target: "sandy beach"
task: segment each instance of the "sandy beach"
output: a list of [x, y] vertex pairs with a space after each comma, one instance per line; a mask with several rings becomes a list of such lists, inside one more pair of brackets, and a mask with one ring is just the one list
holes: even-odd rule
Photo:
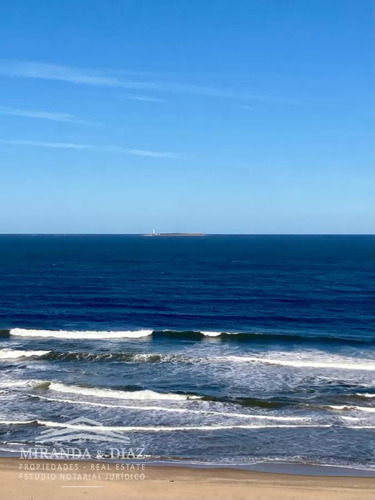
[[356, 499], [373, 500], [375, 487], [375, 478], [310, 476], [257, 472], [229, 469], [201, 469], [182, 467], [174, 467], [138, 466], [131, 470], [121, 469], [121, 464], [90, 462], [21, 460], [14, 458], [1, 458], [0, 463], [1, 497], [5, 500], [56, 500], [75, 499], [100, 500], [104, 498], [112, 500], [126, 499], [133, 500], [193, 500], [197, 499], [270, 500], [352, 500]]

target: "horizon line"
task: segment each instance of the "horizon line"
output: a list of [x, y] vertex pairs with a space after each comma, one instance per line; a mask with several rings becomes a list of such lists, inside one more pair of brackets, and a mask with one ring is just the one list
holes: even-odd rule
[[[184, 232], [164, 232], [161, 234], [169, 234], [173, 235], [178, 234], [186, 234], [188, 238], [191, 233], [193, 238], [195, 234], [199, 234], [203, 236], [375, 236], [375, 233], [208, 233]], [[51, 233], [36, 233], [34, 232], [20, 233], [0, 232], [0, 236], [67, 236], [140, 236], [149, 235], [152, 233], [132, 233], [128, 232], [110, 233], [71, 233], [67, 232]]]

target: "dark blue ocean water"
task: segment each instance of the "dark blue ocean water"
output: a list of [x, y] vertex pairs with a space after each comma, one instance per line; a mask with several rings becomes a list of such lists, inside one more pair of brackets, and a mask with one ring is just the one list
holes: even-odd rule
[[2, 449], [12, 449], [24, 443], [39, 443], [42, 430], [57, 428], [70, 419], [85, 417], [100, 422], [103, 428], [125, 433], [134, 444], [142, 445], [150, 456], [205, 462], [244, 464], [267, 460], [370, 466], [374, 452], [373, 430], [375, 425], [374, 292], [374, 245], [372, 236], [222, 236], [182, 237], [100, 236], [4, 236], [0, 236], [0, 395], [3, 401], [0, 411], [0, 438]]

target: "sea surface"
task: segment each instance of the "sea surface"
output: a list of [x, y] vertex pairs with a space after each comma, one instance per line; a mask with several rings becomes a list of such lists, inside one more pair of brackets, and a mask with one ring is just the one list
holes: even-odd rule
[[3, 453], [26, 446], [47, 444], [42, 432], [63, 429], [66, 422], [81, 418], [81, 430], [88, 430], [87, 418], [97, 422], [98, 440], [81, 437], [72, 443], [93, 449], [110, 441], [116, 447], [116, 434], [129, 438], [133, 447], [142, 447], [150, 458], [188, 461], [192, 463], [246, 465], [259, 462], [308, 463], [374, 469], [375, 389], [374, 326], [374, 242], [372, 236], [231, 236], [177, 237], [42, 235], [1, 235], [0, 242], [0, 447]]

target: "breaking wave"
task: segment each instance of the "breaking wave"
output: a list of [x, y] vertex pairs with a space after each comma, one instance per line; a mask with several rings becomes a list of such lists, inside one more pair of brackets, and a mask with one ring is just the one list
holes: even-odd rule
[[84, 340], [87, 339], [92, 340], [111, 339], [115, 340], [126, 339], [137, 339], [149, 337], [164, 338], [171, 338], [174, 340], [192, 340], [197, 341], [209, 338], [215, 338], [224, 341], [247, 342], [255, 343], [274, 342], [313, 343], [317, 342], [322, 343], [335, 343], [352, 345], [365, 344], [372, 344], [374, 341], [355, 338], [349, 338], [345, 339], [326, 336], [315, 336], [278, 333], [260, 332], [229, 332], [202, 330], [191, 330], [187, 331], [169, 330], [157, 331], [159, 330], [146, 329], [123, 331], [89, 331], [47, 330], [14, 328], [9, 330], [0, 330], [0, 337], [14, 336], [44, 338], [51, 338]]
[[375, 413], [375, 408], [365, 407], [361, 406], [347, 405], [327, 405], [326, 408], [342, 411], [358, 411], [370, 413]]
[[48, 330], [37, 330], [14, 328], [9, 331], [10, 335], [25, 337], [52, 338], [69, 339], [84, 339], [97, 340], [105, 339], [109, 340], [114, 339], [137, 339], [150, 336], [153, 330], [120, 331], [66, 331], [62, 330], [58, 331]]
[[77, 352], [64, 352], [50, 351], [40, 356], [43, 360], [52, 361], [94, 361], [92, 362], [101, 361], [120, 361], [125, 362], [148, 363], [155, 363], [175, 361], [182, 359], [187, 359], [182, 356], [153, 353], [101, 353]]
[[[315, 353], [305, 353], [292, 357], [286, 357], [282, 352], [278, 356], [273, 358], [254, 356], [237, 356], [233, 355], [211, 358], [199, 357], [195, 358], [186, 356], [182, 354], [140, 353], [126, 352], [92, 352], [41, 350], [20, 350], [4, 349], [0, 351], [0, 361], [18, 360], [69, 361], [81, 361], [100, 362], [107, 361], [137, 363], [163, 363], [172, 362], [195, 363], [201, 362], [236, 363], [252, 363], [299, 368], [333, 369], [365, 371], [375, 371], [375, 361], [368, 359], [358, 359], [339, 356], [329, 357]], [[356, 393], [355, 396], [359, 398], [374, 398], [375, 394], [365, 393]]]
[[40, 381], [30, 380], [6, 380], [0, 382], [0, 387], [1, 387], [5, 389], [10, 389], [14, 387], [28, 387], [35, 388], [35, 385], [41, 383]]
[[127, 391], [113, 389], [99, 388], [83, 387], [71, 385], [67, 385], [56, 382], [50, 382], [48, 388], [50, 390], [57, 392], [76, 394], [80, 395], [114, 399], [135, 400], [174, 400], [178, 401], [194, 399], [200, 399], [200, 396], [168, 393], [161, 393], [146, 389], [145, 390]]
[[4, 349], [0, 351], [0, 360], [22, 360], [27, 359], [31, 360], [58, 361], [117, 361], [141, 363], [154, 363], [178, 361], [184, 361], [188, 362], [189, 358], [181, 355], [150, 353], [134, 353], [120, 352], [116, 353], [104, 352], [99, 353], [83, 352], [44, 350], [27, 350], [29, 351]]
[[311, 421], [310, 417], [281, 416], [277, 415], [269, 415], [247, 414], [228, 412], [220, 412], [212, 410], [207, 410], [203, 409], [197, 410], [186, 408], [165, 407], [155, 406], [145, 406], [123, 405], [119, 405], [107, 403], [102, 403], [90, 401], [74, 400], [68, 399], [54, 398], [38, 395], [37, 398], [53, 402], [58, 402], [66, 404], [73, 404], [111, 408], [120, 408], [141, 411], [163, 412], [172, 413], [185, 413], [203, 415], [215, 415], [223, 417], [228, 417], [248, 419], [263, 420], [288, 421]]
[[0, 350], [0, 360], [10, 360], [19, 359], [38, 358], [43, 357], [49, 353], [50, 351], [35, 350], [35, 351], [31, 350], [29, 351], [21, 350], [4, 349]]
[[[109, 432], [113, 431], [136, 432], [167, 432], [190, 431], [212, 431], [238, 429], [256, 429], [279, 428], [329, 428], [334, 427], [330, 424], [271, 424], [237, 424], [223, 425], [221, 424], [215, 425], [165, 426], [95, 426], [95, 432]], [[37, 420], [14, 421], [8, 420], [1, 420], [0, 425], [37, 425], [55, 428], [66, 428], [74, 430], [83, 430], [92, 431], [92, 425], [82, 424], [74, 424], [51, 421]], [[349, 429], [375, 429], [374, 425], [350, 425], [341, 427]]]
[[265, 364], [303, 368], [343, 369], [348, 370], [375, 371], [375, 361], [369, 360], [365, 360], [357, 361], [356, 359], [341, 357], [333, 359], [328, 358], [324, 360], [319, 358], [311, 359], [294, 359], [281, 357], [279, 358], [273, 358], [250, 356], [227, 356], [220, 358], [215, 358], [216, 360], [225, 362], [229, 361], [241, 363], [254, 363]]

